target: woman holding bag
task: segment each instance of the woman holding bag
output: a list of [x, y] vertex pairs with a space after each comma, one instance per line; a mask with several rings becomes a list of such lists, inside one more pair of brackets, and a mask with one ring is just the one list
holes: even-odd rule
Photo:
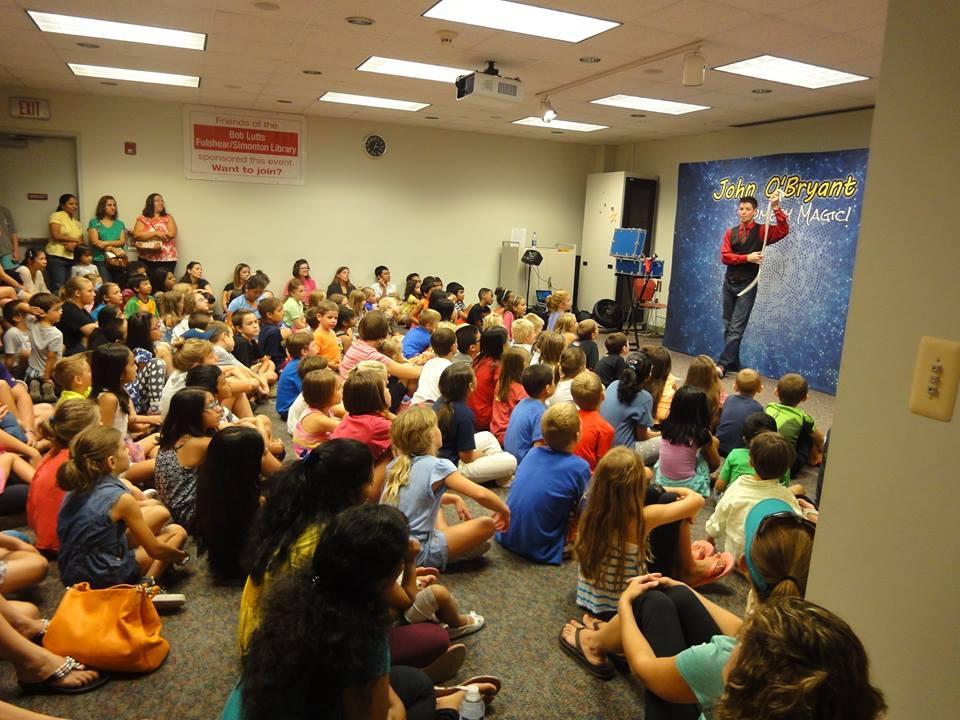
[[[71, 459], [57, 471], [58, 486], [67, 491], [58, 518], [57, 530], [61, 546], [58, 562], [62, 581], [67, 586], [87, 581], [93, 589], [101, 589], [120, 584], [136, 584], [144, 577], [157, 578], [174, 562], [182, 562], [188, 556], [182, 550], [187, 534], [185, 529], [176, 524], [165, 525], [170, 516], [168, 510], [155, 501], [136, 499], [130, 488], [117, 477], [129, 467], [129, 457], [120, 432], [109, 426], [96, 426], [83, 431], [71, 442]], [[132, 538], [128, 543], [127, 528]]]

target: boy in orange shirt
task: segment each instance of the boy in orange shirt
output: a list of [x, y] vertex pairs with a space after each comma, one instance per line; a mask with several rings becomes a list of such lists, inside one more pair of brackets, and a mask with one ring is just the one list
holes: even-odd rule
[[571, 385], [571, 392], [574, 401], [579, 409], [580, 427], [580, 438], [573, 452], [588, 462], [592, 474], [601, 458], [610, 450], [614, 436], [613, 427], [599, 414], [598, 409], [604, 397], [604, 388], [599, 376], [590, 371], [583, 371], [574, 378]]
[[341, 359], [341, 352], [334, 329], [337, 325], [339, 314], [339, 305], [329, 300], [323, 300], [316, 305], [318, 326], [313, 334], [317, 350], [316, 354], [326, 359], [330, 368], [336, 370], [339, 366]]

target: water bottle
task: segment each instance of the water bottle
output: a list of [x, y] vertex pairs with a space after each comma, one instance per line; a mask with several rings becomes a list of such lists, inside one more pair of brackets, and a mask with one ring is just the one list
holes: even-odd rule
[[459, 716], [461, 720], [483, 720], [485, 713], [485, 704], [477, 686], [471, 684], [467, 689], [464, 699], [461, 705]]
[[533, 248], [537, 247], [537, 234], [538, 233], [534, 232], [532, 233], [531, 246]]

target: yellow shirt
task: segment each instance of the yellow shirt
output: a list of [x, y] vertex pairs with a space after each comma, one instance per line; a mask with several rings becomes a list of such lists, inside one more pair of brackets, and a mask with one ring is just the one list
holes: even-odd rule
[[[260, 622], [262, 611], [262, 599], [274, 577], [274, 573], [266, 572], [262, 586], [257, 584], [248, 576], [242, 595], [238, 623], [238, 647], [241, 657], [244, 655], [253, 634]], [[308, 527], [295, 542], [291, 545], [287, 561], [278, 568], [278, 572], [301, 569], [311, 562], [323, 527], [317, 523]]]
[[88, 399], [92, 391], [92, 387], [88, 387], [82, 392], [78, 392], [71, 390], [63, 390], [55, 406], [58, 407], [65, 401], [78, 399], [83, 400]]
[[[48, 224], [56, 224], [60, 226], [60, 232], [76, 242], [82, 242], [83, 238], [83, 229], [79, 221], [73, 218], [66, 211], [56, 211], [49, 216]], [[74, 251], [65, 249], [63, 243], [50, 238], [47, 243], [45, 249], [46, 254], [72, 260], [74, 257]]]

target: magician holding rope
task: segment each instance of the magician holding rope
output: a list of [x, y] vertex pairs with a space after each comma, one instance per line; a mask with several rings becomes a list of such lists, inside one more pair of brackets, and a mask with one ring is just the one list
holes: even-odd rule
[[[769, 199], [763, 229], [755, 222], [758, 204], [755, 197], [745, 196], [739, 200], [738, 209], [739, 225], [727, 230], [723, 239], [721, 251], [721, 260], [727, 267], [722, 290], [722, 301], [724, 328], [724, 347], [716, 362], [718, 375], [722, 377], [728, 372], [737, 372], [740, 368], [740, 345], [755, 302], [760, 271], [766, 245], [775, 243], [788, 235], [789, 229], [787, 216], [780, 207], [780, 192], [774, 192]], [[776, 224], [771, 226], [771, 215], [776, 218]]]

